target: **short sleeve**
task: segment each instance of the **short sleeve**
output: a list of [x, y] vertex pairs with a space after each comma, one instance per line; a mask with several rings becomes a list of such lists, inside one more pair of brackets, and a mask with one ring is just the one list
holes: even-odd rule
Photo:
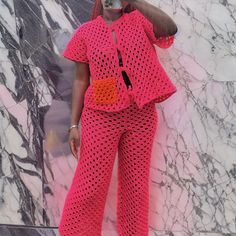
[[168, 48], [173, 44], [174, 40], [174, 35], [164, 37], [160, 37], [158, 38], [155, 36], [152, 22], [149, 21], [141, 12], [136, 9], [133, 13], [135, 18], [136, 18], [136, 21], [140, 23], [143, 27], [147, 35], [152, 43], [155, 44], [161, 48]]
[[89, 61], [87, 57], [87, 49], [84, 34], [84, 30], [83, 32], [81, 25], [74, 33], [69, 41], [66, 46], [66, 47], [63, 52], [63, 56], [68, 59], [74, 61], [78, 62], [82, 62], [89, 63]]

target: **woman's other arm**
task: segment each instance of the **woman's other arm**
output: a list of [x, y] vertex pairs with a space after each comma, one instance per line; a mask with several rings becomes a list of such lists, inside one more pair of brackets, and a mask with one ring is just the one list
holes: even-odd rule
[[[71, 126], [73, 125], [77, 125], [79, 122], [82, 112], [84, 104], [84, 96], [87, 89], [90, 83], [90, 75], [89, 64], [81, 62], [76, 62], [76, 75], [73, 83], [72, 92], [72, 103], [71, 122]], [[77, 159], [78, 155], [78, 148], [80, 141], [80, 133], [78, 129], [74, 128], [70, 130], [69, 137], [69, 141], [70, 149], [75, 158]]]
[[78, 123], [80, 119], [83, 107], [84, 101], [84, 95], [90, 83], [90, 77], [89, 64], [81, 62], [76, 62], [76, 75], [73, 83], [72, 92], [72, 106], [71, 121], [71, 125], [78, 124]]

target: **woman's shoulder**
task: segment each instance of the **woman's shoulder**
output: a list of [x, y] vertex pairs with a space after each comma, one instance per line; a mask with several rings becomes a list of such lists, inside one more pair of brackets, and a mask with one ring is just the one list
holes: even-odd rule
[[90, 30], [92, 28], [98, 23], [99, 17], [96, 18], [88, 21], [87, 21], [81, 24], [77, 27], [76, 31], [83, 32]]
[[133, 22], [137, 23], [138, 24], [147, 24], [149, 22], [147, 18], [144, 16], [142, 12], [141, 12], [137, 9], [136, 9], [131, 12], [129, 14], [132, 21]]
[[88, 22], [85, 22], [79, 25], [76, 30], [78, 31], [82, 31], [85, 30], [90, 27], [91, 23], [91, 21], [86, 21]]
[[142, 13], [137, 9], [134, 10], [129, 13], [128, 14], [132, 17], [140, 17], [140, 14], [142, 17]]

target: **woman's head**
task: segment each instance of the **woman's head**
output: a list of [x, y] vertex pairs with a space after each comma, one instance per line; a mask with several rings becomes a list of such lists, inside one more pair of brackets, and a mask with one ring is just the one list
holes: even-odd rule
[[96, 18], [99, 15], [103, 15], [103, 9], [117, 9], [122, 8], [120, 9], [124, 12], [122, 13], [128, 13], [134, 10], [134, 8], [129, 4], [122, 0], [95, 0], [94, 6], [93, 6], [91, 14], [91, 20]]

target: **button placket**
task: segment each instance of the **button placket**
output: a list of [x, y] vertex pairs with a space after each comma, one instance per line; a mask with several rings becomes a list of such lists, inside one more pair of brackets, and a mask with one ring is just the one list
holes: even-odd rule
[[[123, 51], [120, 46], [120, 41], [118, 36], [116, 32], [116, 29], [115, 24], [111, 24], [109, 28], [110, 32], [110, 36], [111, 36], [114, 47], [115, 48], [117, 57], [116, 58], [116, 62], [120, 70], [121, 71], [119, 71], [121, 75], [126, 88], [129, 94], [132, 96], [133, 89], [132, 88], [132, 84], [128, 75], [127, 75], [128, 77], [125, 81], [125, 77], [124, 79], [123, 75], [122, 71], [126, 73], [127, 73], [127, 69], [124, 62], [125, 61], [123, 57], [122, 52]], [[114, 31], [114, 36], [113, 34]], [[114, 37], [115, 35], [115, 39]]]

